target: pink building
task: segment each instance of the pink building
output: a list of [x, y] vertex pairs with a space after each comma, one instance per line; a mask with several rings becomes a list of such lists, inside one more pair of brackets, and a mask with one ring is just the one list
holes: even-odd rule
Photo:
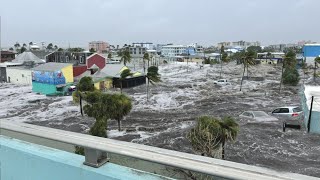
[[92, 47], [97, 53], [101, 53], [105, 51], [109, 51], [110, 46], [109, 45], [107, 42], [101, 41], [91, 41], [93, 42], [89, 42], [89, 51]]

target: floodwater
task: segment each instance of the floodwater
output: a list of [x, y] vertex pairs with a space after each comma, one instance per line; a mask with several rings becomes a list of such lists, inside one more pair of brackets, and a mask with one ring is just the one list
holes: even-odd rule
[[[189, 142], [185, 137], [188, 132], [195, 124], [199, 116], [208, 115], [218, 117], [233, 116], [240, 125], [240, 131], [236, 141], [232, 143], [227, 143], [226, 150], [226, 160], [264, 167], [282, 171], [298, 173], [320, 177], [320, 135], [306, 133], [304, 129], [300, 130], [289, 130], [282, 133], [282, 122], [254, 122], [238, 118], [239, 114], [246, 110], [261, 110], [269, 113], [274, 107], [289, 105], [299, 105], [298, 87], [284, 87], [279, 94], [280, 68], [275, 66], [258, 66], [249, 68], [249, 76], [264, 77], [265, 81], [244, 81], [243, 89], [240, 93], [240, 80], [242, 73], [242, 66], [233, 64], [223, 65], [221, 76], [231, 81], [231, 85], [221, 87], [213, 84], [213, 81], [220, 78], [220, 65], [215, 65], [211, 67], [207, 65], [202, 69], [196, 64], [190, 63], [188, 69], [185, 64], [179, 63], [160, 66], [160, 71], [163, 82], [155, 86], [150, 85], [150, 100], [146, 101], [146, 86], [141, 86], [124, 90], [133, 100], [133, 110], [122, 122], [122, 131], [118, 133], [116, 121], [110, 120], [108, 124], [108, 134], [109, 138], [138, 143], [190, 153], [194, 153]], [[6, 92], [11, 85], [0, 85], [0, 91], [5, 93], [1, 93], [0, 100], [14, 102], [17, 98], [22, 105], [9, 104], [7, 111], [0, 110], [0, 118], [3, 118], [72, 131], [86, 133], [95, 120], [87, 117], [81, 117], [78, 106], [72, 104], [71, 97], [44, 97], [40, 95], [34, 96], [29, 87], [12, 86], [21, 90], [12, 92]], [[31, 95], [23, 98], [21, 93]], [[39, 98], [35, 103], [29, 99]], [[10, 95], [9, 98], [1, 94]]]

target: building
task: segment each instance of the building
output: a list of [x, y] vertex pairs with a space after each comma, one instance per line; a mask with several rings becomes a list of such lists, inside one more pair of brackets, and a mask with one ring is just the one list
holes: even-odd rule
[[171, 43], [167, 44], [157, 44], [156, 47], [156, 51], [159, 53], [161, 53], [162, 47], [170, 45], [174, 45]]
[[267, 52], [263, 52], [265, 53], [257, 53], [257, 57], [256, 61], [257, 60], [262, 64], [276, 64], [280, 62], [282, 62], [283, 58], [285, 55], [285, 53], [281, 52], [270, 52], [271, 56], [269, 57]]
[[145, 84], [146, 80], [146, 79], [143, 73], [136, 71], [138, 72], [133, 72], [132, 76], [120, 81], [120, 76], [122, 71], [126, 69], [130, 69], [128, 67], [121, 64], [108, 64], [105, 68], [101, 69], [100, 69], [93, 75], [92, 76], [94, 83], [95, 88], [99, 90], [104, 90], [112, 88], [120, 88], [122, 82], [122, 88], [127, 88], [134, 87], [140, 85]]
[[130, 54], [132, 58], [143, 58], [144, 53], [148, 52], [147, 51], [147, 48], [139, 46], [133, 46], [135, 47], [130, 46], [129, 48]]
[[78, 65], [86, 65], [86, 61], [87, 57], [91, 56], [94, 53], [88, 52], [78, 52], [60, 51], [56, 51], [51, 53], [46, 56], [46, 62], [66, 63], [71, 63], [77, 66]]
[[32, 53], [27, 51], [20, 54], [11, 62], [7, 62], [2, 64], [1, 67], [1, 73], [0, 81], [5, 82], [16, 84], [30, 85], [32, 84], [31, 69], [39, 64], [43, 64], [45, 62], [44, 61], [40, 59]]
[[31, 63], [38, 64], [45, 63], [45, 60], [42, 60], [31, 52], [30, 51], [27, 51], [23, 52], [24, 53], [18, 55], [14, 60], [11, 61], [15, 63], [20, 63], [24, 64]]
[[153, 50], [154, 48], [154, 47], [153, 43], [147, 42], [145, 43], [132, 43], [132, 46], [135, 47], [136, 46], [143, 47], [149, 50]]
[[43, 94], [48, 95], [56, 95], [60, 93], [64, 92], [67, 87], [73, 84], [74, 81], [73, 76], [73, 69], [72, 64], [66, 63], [54, 63], [50, 62], [52, 63], [48, 63], [40, 65], [32, 69], [32, 91], [34, 92]]
[[87, 75], [91, 75], [93, 74], [100, 69], [103, 69], [106, 65], [106, 58], [103, 56], [97, 53], [94, 53], [86, 59], [86, 64], [84, 65], [73, 66], [73, 73], [74, 81], [77, 82], [83, 77]]
[[1, 51], [0, 63], [7, 62], [5, 61], [10, 61], [14, 59], [15, 59], [15, 57], [16, 53], [9, 51]]
[[303, 56], [305, 60], [306, 63], [312, 65], [314, 65], [314, 60], [315, 58], [320, 56], [320, 44], [305, 44], [303, 47]]
[[110, 50], [110, 46], [107, 42], [101, 41], [91, 41], [93, 42], [89, 42], [89, 49], [93, 48], [97, 53], [109, 52], [108, 51]]
[[[320, 86], [316, 86], [304, 85], [300, 92], [300, 98], [304, 115], [304, 120], [305, 126], [309, 132], [314, 133], [316, 133], [320, 134], [320, 104], [317, 102], [320, 102]], [[311, 101], [313, 96], [313, 103]], [[311, 103], [312, 103], [312, 107], [311, 108]]]
[[248, 42], [241, 40], [240, 41], [230, 42], [221, 42], [217, 44], [219, 45], [217, 45], [219, 49], [223, 46], [226, 48], [241, 47], [243, 49], [244, 49], [250, 46], [261, 46], [261, 43], [258, 41], [252, 42]]
[[187, 46], [183, 45], [166, 45], [168, 46], [163, 46], [161, 50], [161, 55], [165, 57], [174, 58], [183, 54], [186, 53]]

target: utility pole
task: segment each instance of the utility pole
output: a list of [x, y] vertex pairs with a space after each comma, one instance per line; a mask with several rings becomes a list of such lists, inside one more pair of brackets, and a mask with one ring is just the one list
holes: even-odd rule
[[314, 96], [312, 96], [311, 100], [311, 104], [309, 112], [308, 123], [307, 122], [308, 134], [310, 132], [311, 120], [313, 106]]

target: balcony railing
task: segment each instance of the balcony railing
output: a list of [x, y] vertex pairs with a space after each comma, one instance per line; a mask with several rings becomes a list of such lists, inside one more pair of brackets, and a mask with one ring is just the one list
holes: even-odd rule
[[3, 130], [43, 138], [56, 141], [61, 143], [65, 143], [80, 146], [86, 149], [94, 150], [98, 152], [105, 152], [123, 156], [126, 157], [138, 159], [153, 163], [190, 171], [212, 176], [227, 179], [266, 179], [270, 180], [291, 179], [299, 179], [309, 180], [318, 178], [298, 174], [279, 172], [264, 168], [226, 161], [212, 158], [169, 150], [144, 145], [104, 138], [61, 130], [38, 126], [24, 123], [12, 122], [5, 120], [0, 120], [0, 130]]

